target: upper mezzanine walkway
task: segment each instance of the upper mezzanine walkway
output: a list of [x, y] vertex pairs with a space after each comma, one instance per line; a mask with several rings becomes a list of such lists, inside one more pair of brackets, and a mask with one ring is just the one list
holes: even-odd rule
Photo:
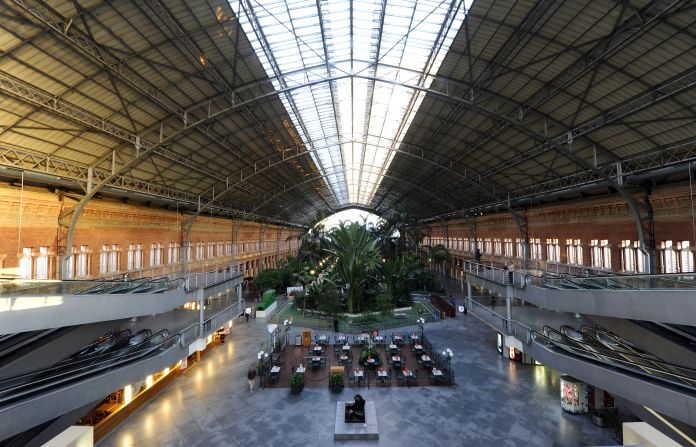
[[622, 275], [587, 276], [575, 276], [568, 274], [557, 274], [532, 270], [518, 270], [510, 271], [496, 266], [468, 261], [464, 261], [463, 270], [466, 282], [480, 286], [507, 297], [522, 299], [543, 308], [560, 311], [677, 324], [693, 325], [696, 308], [696, 274]]
[[111, 320], [164, 313], [193, 300], [200, 300], [239, 286], [243, 283], [243, 275], [228, 265], [204, 272], [184, 274], [177, 273], [157, 278], [76, 281], [72, 280], [55, 281], [49, 280], [14, 280], [0, 281], [0, 334], [8, 334]]

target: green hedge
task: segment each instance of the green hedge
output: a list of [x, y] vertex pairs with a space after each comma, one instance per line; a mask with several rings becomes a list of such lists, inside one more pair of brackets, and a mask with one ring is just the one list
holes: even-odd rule
[[275, 289], [270, 289], [263, 293], [262, 301], [257, 304], [257, 310], [265, 310], [276, 301]]

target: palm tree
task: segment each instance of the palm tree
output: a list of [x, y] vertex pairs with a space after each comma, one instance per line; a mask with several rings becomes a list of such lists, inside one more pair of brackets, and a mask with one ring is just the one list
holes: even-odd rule
[[342, 223], [329, 234], [329, 241], [327, 251], [333, 259], [329, 262], [334, 262], [333, 272], [345, 287], [347, 311], [352, 313], [354, 309], [360, 309], [362, 296], [363, 296], [366, 284], [379, 259], [377, 240], [373, 237], [365, 226], [355, 222], [348, 224]]
[[439, 244], [429, 248], [430, 250], [429, 257], [434, 264], [438, 265], [442, 263], [450, 260], [450, 255], [448, 250], [443, 244]]
[[326, 229], [321, 223], [310, 228], [300, 239], [301, 243], [298, 253], [298, 257], [302, 260], [312, 264], [316, 264], [327, 255], [325, 253], [328, 242], [328, 235]]
[[409, 210], [409, 205], [400, 205], [385, 216], [383, 221], [377, 229], [377, 233], [381, 239], [380, 243], [384, 257], [403, 257], [412, 252], [414, 253], [420, 240], [423, 238], [423, 231], [413, 214]]

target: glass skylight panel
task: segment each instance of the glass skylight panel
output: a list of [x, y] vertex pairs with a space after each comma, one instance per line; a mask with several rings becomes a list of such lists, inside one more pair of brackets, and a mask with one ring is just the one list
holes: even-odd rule
[[[472, 0], [390, 0], [386, 2], [379, 0], [243, 0], [230, 3], [234, 11], [241, 11], [239, 21], [275, 88], [282, 92], [279, 96], [298, 133], [339, 204], [369, 205], [426, 93], [411, 87], [428, 88], [462, 22]], [[316, 80], [328, 80], [323, 83], [307, 85]], [[305, 86], [288, 91], [283, 89], [296, 86]]]

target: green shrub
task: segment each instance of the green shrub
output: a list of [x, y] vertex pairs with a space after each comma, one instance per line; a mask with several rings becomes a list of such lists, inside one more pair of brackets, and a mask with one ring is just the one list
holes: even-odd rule
[[344, 377], [343, 373], [334, 372], [330, 374], [329, 379], [329, 384], [330, 386], [334, 386], [343, 385], [344, 383]]
[[304, 387], [305, 379], [305, 378], [304, 374], [294, 373], [289, 376], [288, 382], [290, 387], [293, 388], [300, 388]]

